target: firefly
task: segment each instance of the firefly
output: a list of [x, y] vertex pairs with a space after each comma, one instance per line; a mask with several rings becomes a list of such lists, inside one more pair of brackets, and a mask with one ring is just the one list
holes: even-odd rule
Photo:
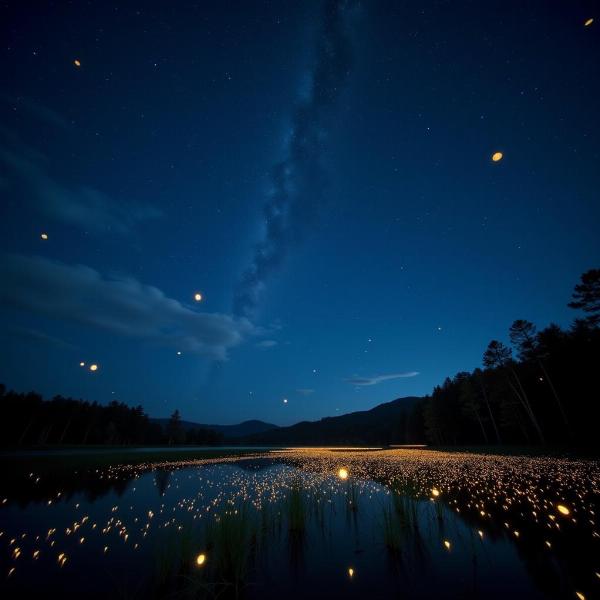
[[593, 18], [590, 18], [585, 21], [584, 26], [587, 27], [591, 25], [592, 24], [594, 20]]
[[434, 497], [438, 497], [440, 495], [440, 491], [438, 489], [434, 488], [432, 490], [432, 494]]
[[500, 161], [503, 157], [503, 153], [499, 151], [497, 152], [495, 152], [492, 156], [492, 160], [493, 162], [497, 162]]
[[198, 566], [202, 566], [205, 564], [206, 560], [206, 556], [204, 553], [200, 553], [196, 558], [196, 563]]
[[283, 401], [284, 404], [287, 404], [288, 403], [288, 399], [286, 398], [284, 398]]
[[94, 372], [98, 370], [98, 365], [96, 364], [91, 364], [89, 368], [90, 370], [90, 371]]
[[354, 570], [351, 566], [349, 569], [348, 567], [348, 574], [350, 578], [352, 578], [354, 574]]
[[40, 238], [45, 241], [46, 240], [48, 240], [48, 234], [44, 232], [42, 234], [41, 232]]
[[576, 594], [577, 598], [580, 600], [585, 600], [585, 597], [583, 593], [577, 591]]
[[340, 468], [338, 472], [338, 477], [343, 480], [345, 480], [348, 478], [349, 474], [347, 469], [345, 468]]
[[203, 298], [202, 294], [198, 292], [194, 294], [194, 300], [197, 302], [201, 302]]
[[565, 506], [561, 504], [559, 504], [557, 505], [557, 509], [561, 514], [565, 515], [565, 516], [570, 514], [570, 510]]
[[449, 549], [450, 551], [451, 545], [451, 544], [448, 540], [444, 540], [444, 545], [448, 551]]
[[81, 63], [79, 59], [75, 59], [73, 62], [74, 66], [78, 68], [81, 67]]

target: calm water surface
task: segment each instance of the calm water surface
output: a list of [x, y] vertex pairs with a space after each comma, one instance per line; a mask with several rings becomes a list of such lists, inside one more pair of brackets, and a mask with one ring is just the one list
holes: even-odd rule
[[2, 487], [0, 514], [1, 597], [248, 598], [559, 598], [597, 598], [600, 587], [600, 548], [597, 523], [599, 465], [592, 462], [460, 455], [407, 450], [386, 452], [331, 452], [314, 450], [209, 460], [93, 469], [13, 472]]

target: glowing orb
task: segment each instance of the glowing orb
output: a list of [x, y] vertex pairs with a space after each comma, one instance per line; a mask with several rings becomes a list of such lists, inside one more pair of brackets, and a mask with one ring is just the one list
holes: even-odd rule
[[89, 368], [90, 370], [94, 372], [98, 370], [98, 365], [96, 364], [91, 364]]
[[499, 162], [503, 157], [503, 153], [498, 151], [499, 152], [495, 152], [492, 156], [492, 161], [495, 162]]
[[40, 236], [42, 240], [48, 240], [48, 234], [44, 232], [43, 234], [42, 232]]
[[80, 368], [81, 367], [84, 367], [85, 365], [85, 361], [84, 363], [83, 361], [79, 363]]
[[284, 404], [287, 404], [288, 403], [288, 399], [286, 398], [284, 398], [283, 401]]
[[589, 19], [585, 21], [584, 26], [588, 27], [589, 26], [593, 23], [594, 19], [593, 18], [589, 18]]
[[348, 470], [345, 468], [340, 468], [338, 472], [338, 476], [340, 479], [345, 480], [348, 478], [349, 474]]
[[354, 574], [354, 569], [350, 567], [349, 569], [348, 567], [348, 574], [350, 578], [352, 578]]
[[81, 65], [81, 63], [79, 59], [75, 59], [73, 62], [74, 66], [76, 66], [78, 69]]
[[432, 494], [434, 497], [438, 497], [440, 494], [439, 490], [435, 488], [432, 489]]
[[177, 355], [181, 356], [180, 355], [183, 353], [181, 351], [177, 351]]
[[561, 514], [565, 515], [569, 515], [570, 514], [570, 510], [565, 506], [560, 504], [557, 505], [557, 509]]
[[202, 301], [203, 297], [201, 293], [198, 292], [194, 294], [194, 299], [197, 303], [198, 302]]
[[206, 556], [204, 553], [200, 553], [196, 558], [196, 563], [198, 566], [202, 566], [205, 564], [206, 560]]
[[446, 549], [450, 550], [451, 546], [451, 543], [447, 540], [444, 541], [444, 547], [445, 545]]

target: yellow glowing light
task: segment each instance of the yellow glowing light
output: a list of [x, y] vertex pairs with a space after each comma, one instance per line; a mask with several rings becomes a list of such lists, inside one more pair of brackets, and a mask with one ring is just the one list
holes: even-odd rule
[[348, 470], [345, 468], [340, 468], [338, 472], [338, 476], [340, 479], [345, 480], [348, 478], [349, 474]]
[[448, 551], [451, 547], [451, 543], [447, 540], [444, 541], [444, 545]]
[[565, 506], [561, 504], [559, 504], [557, 505], [557, 509], [561, 514], [565, 515], [569, 515], [570, 514], [570, 510]]
[[84, 367], [85, 366], [85, 362], [81, 361], [79, 364], [80, 367]]
[[592, 18], [590, 18], [585, 21], [584, 26], [588, 27], [589, 26], [594, 22], [594, 19]]
[[202, 294], [198, 292], [194, 294], [194, 300], [197, 302], [201, 302], [203, 298]]
[[354, 569], [350, 567], [349, 569], [348, 567], [348, 574], [350, 578], [352, 578], [354, 574]]
[[79, 59], [75, 59], [73, 62], [74, 66], [79, 67], [77, 68], [81, 67], [81, 63]]
[[90, 371], [94, 372], [98, 370], [98, 365], [96, 364], [91, 364], [89, 368], [90, 370]]
[[432, 490], [432, 494], [434, 497], [438, 497], [440, 495], [440, 491], [438, 489], [434, 488]]
[[202, 566], [205, 564], [206, 560], [206, 556], [204, 553], [200, 553], [196, 558], [196, 563], [198, 566]]
[[583, 593], [577, 591], [576, 594], [577, 598], [580, 600], [585, 600], [585, 597]]
[[495, 152], [492, 156], [492, 160], [493, 162], [497, 162], [501, 160], [503, 157], [503, 153], [498, 151], [499, 152]]
[[42, 240], [48, 240], [48, 234], [44, 232], [40, 234], [40, 236]]

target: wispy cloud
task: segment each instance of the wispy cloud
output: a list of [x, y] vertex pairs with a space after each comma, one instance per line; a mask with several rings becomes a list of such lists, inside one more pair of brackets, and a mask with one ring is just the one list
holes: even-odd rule
[[315, 391], [314, 389], [310, 388], [298, 388], [300, 389], [296, 389], [296, 391], [298, 394], [306, 396], [309, 395], [313, 394]]
[[300, 241], [314, 222], [325, 199], [325, 173], [322, 163], [323, 146], [329, 118], [348, 77], [350, 68], [350, 44], [347, 32], [347, 21], [350, 3], [343, 0], [329, 0], [325, 5], [321, 30], [317, 43], [315, 61], [310, 77], [311, 89], [297, 106], [293, 115], [285, 159], [273, 167], [270, 178], [271, 190], [263, 208], [265, 227], [264, 233], [257, 244], [249, 266], [242, 276], [234, 296], [234, 313], [252, 318], [267, 280], [282, 264], [292, 246]]
[[[7, 169], [4, 185], [18, 192], [23, 199], [33, 205], [36, 209], [52, 218], [93, 231], [105, 232], [109, 231], [121, 234], [128, 233], [139, 222], [161, 216], [161, 211], [149, 205], [135, 202], [117, 202], [102, 192], [92, 187], [79, 185], [69, 186], [59, 182], [49, 175], [42, 156], [34, 150], [29, 149], [23, 144], [17, 145], [13, 143], [11, 147], [0, 147], [0, 161]], [[16, 142], [16, 137], [12, 135], [12, 140]]]
[[29, 343], [30, 342], [41, 343], [50, 345], [61, 348], [75, 348], [74, 345], [59, 338], [34, 329], [15, 327], [9, 327], [1, 331], [1, 335], [17, 338]]
[[278, 342], [274, 340], [262, 340], [255, 345], [258, 347], [264, 349], [266, 349], [274, 347], [278, 345]]
[[69, 128], [70, 124], [63, 116], [54, 110], [30, 98], [22, 96], [14, 96], [0, 92], [0, 99], [4, 104], [6, 109], [13, 113], [24, 111], [42, 122], [58, 128], [65, 129]]
[[381, 375], [370, 377], [355, 377], [346, 379], [346, 382], [356, 386], [369, 386], [378, 384], [385, 381], [403, 378], [410, 378], [419, 375], [419, 372], [413, 371], [405, 372]]
[[156, 287], [145, 285], [132, 278], [122, 277], [106, 278], [92, 268], [82, 265], [69, 265], [39, 257], [31, 257], [20, 255], [1, 255], [0, 260], [0, 304], [61, 320], [80, 323], [116, 334], [172, 347], [186, 352], [195, 353], [219, 360], [227, 359], [227, 350], [237, 345], [247, 336], [255, 333], [255, 329], [248, 320], [223, 314], [197, 312], [168, 297]]

